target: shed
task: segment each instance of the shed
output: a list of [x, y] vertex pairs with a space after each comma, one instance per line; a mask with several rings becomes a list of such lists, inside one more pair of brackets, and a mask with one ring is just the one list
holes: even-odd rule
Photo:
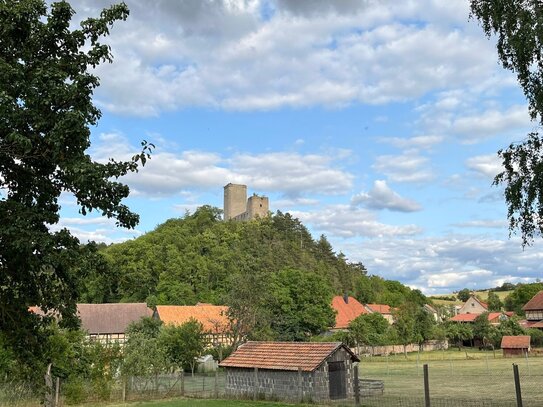
[[238, 397], [249, 397], [291, 401], [309, 401], [316, 402], [341, 399], [352, 399], [354, 395], [354, 384], [357, 376], [354, 370], [358, 368], [353, 362], [359, 362], [358, 357], [346, 346], [340, 342], [311, 343], [293, 342], [247, 342], [241, 346], [231, 355], [218, 365], [226, 369], [226, 393], [231, 396]]
[[523, 356], [527, 354], [530, 350], [530, 336], [524, 335], [519, 336], [502, 336], [501, 348], [503, 349], [503, 356], [506, 357], [519, 356]]

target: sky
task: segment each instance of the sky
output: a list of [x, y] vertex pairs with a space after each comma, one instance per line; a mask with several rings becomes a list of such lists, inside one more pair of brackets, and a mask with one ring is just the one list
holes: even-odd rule
[[[498, 62], [494, 38], [486, 38], [477, 21], [469, 18], [469, 1], [459, 0], [304, 0], [127, 0], [131, 13], [126, 22], [117, 22], [105, 42], [111, 45], [114, 61], [95, 69], [102, 82], [93, 99], [104, 115], [92, 130], [91, 156], [99, 161], [131, 158], [145, 139], [157, 147], [145, 168], [124, 178], [132, 192], [126, 203], [141, 216], [136, 230], [117, 229], [112, 219], [79, 215], [73, 197], [62, 195], [62, 219], [54, 228], [67, 227], [83, 241], [120, 242], [148, 232], [169, 218], [180, 217], [204, 204], [223, 207], [223, 186], [230, 182], [246, 184], [249, 192], [269, 196], [271, 211], [290, 212], [307, 226], [315, 238], [325, 234], [337, 252], [343, 252], [351, 262], [362, 262], [371, 274], [400, 281], [427, 294], [446, 293], [466, 287], [472, 289], [492, 287], [508, 282], [530, 282], [542, 276], [543, 245], [538, 242], [523, 249], [519, 237], [509, 235], [502, 187], [491, 185], [501, 166], [496, 151], [520, 140], [536, 125], [529, 120], [526, 101], [513, 74], [504, 70]], [[96, 15], [110, 0], [72, 0], [77, 19]]]

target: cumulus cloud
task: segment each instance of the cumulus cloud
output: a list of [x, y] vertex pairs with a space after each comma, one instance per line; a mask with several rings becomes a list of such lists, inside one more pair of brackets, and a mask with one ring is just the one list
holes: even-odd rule
[[[492, 46], [478, 31], [474, 31], [466, 20], [468, 10], [464, 2], [439, 3], [429, 0], [419, 2], [363, 1], [345, 0], [330, 2], [318, 0], [307, 2], [283, 0], [265, 3], [255, 0], [195, 0], [146, 2], [134, 0], [130, 3], [131, 15], [127, 22], [117, 24], [108, 40], [111, 44], [116, 62], [97, 68], [103, 83], [95, 95], [100, 106], [113, 112], [143, 116], [158, 115], [161, 111], [192, 106], [201, 106], [239, 110], [274, 109], [286, 106], [299, 107], [316, 105], [334, 107], [357, 103], [376, 104], [417, 98], [437, 88], [474, 86], [498, 70]], [[86, 14], [96, 14], [102, 4], [85, 0], [74, 1], [76, 8]], [[426, 17], [420, 24], [406, 23], [422, 16]], [[263, 17], [263, 9], [271, 5], [273, 12]]]
[[371, 190], [367, 192], [363, 192], [352, 197], [351, 203], [354, 207], [361, 204], [370, 209], [388, 209], [392, 211], [407, 212], [412, 212], [421, 210], [421, 205], [412, 200], [402, 197], [397, 193], [388, 187], [387, 183], [383, 180], [376, 180]]
[[379, 222], [374, 214], [366, 210], [346, 205], [330, 205], [320, 210], [310, 211], [289, 211], [292, 215], [311, 225], [313, 229], [320, 231], [333, 236], [348, 237], [393, 237], [411, 235], [415, 235], [421, 233], [422, 229], [416, 225], [411, 224], [405, 225], [389, 225]]
[[407, 137], [409, 138], [395, 137], [382, 137], [378, 139], [378, 141], [389, 144], [402, 149], [428, 149], [439, 143], [443, 142], [444, 137], [440, 135], [419, 135], [421, 136]]
[[[176, 154], [157, 150], [147, 164], [136, 173], [127, 174], [123, 179], [133, 190], [135, 194], [157, 196], [175, 195], [188, 188], [204, 189], [219, 188], [229, 182], [251, 185], [252, 189], [270, 192], [276, 192], [290, 198], [298, 198], [308, 193], [331, 195], [344, 193], [351, 188], [354, 176], [340, 167], [338, 162], [348, 156], [349, 152], [345, 150], [337, 151], [333, 158], [331, 154], [302, 154], [294, 152], [274, 152], [258, 154], [236, 153], [228, 157], [213, 152], [197, 151], [184, 151]], [[117, 159], [129, 159], [137, 149], [131, 147], [126, 139], [120, 135], [108, 134], [99, 137], [100, 141], [92, 152], [93, 158], [103, 162], [107, 160], [113, 150]]]
[[466, 160], [466, 167], [470, 170], [482, 176], [492, 179], [499, 173], [504, 170], [500, 159], [497, 154], [489, 154], [487, 155], [481, 155], [472, 157]]
[[429, 168], [428, 159], [413, 151], [408, 151], [398, 155], [382, 155], [377, 157], [372, 167], [378, 172], [386, 175], [391, 181], [400, 182], [407, 182], [420, 183], [429, 181], [435, 178], [435, 176]]
[[391, 279], [399, 279], [412, 286], [423, 287], [426, 293], [442, 293], [460, 289], [466, 286], [473, 288], [487, 288], [499, 285], [506, 281], [516, 282], [521, 281], [531, 281], [540, 277], [543, 270], [543, 245], [539, 242], [524, 251], [518, 239], [494, 239], [484, 235], [475, 235], [457, 234], [451, 235], [428, 237], [417, 236], [393, 239], [383, 238], [368, 239], [360, 243], [349, 242], [344, 244], [347, 254], [351, 260], [363, 262], [371, 274], [375, 274]]
[[497, 220], [487, 219], [485, 220], [475, 220], [463, 222], [455, 223], [454, 222], [453, 226], [463, 228], [489, 228], [506, 229], [509, 223], [505, 220]]

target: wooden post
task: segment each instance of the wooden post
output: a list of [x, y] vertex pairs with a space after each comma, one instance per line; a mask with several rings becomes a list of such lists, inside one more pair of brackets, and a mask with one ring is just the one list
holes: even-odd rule
[[[358, 407], [360, 406], [360, 389], [358, 363], [355, 363], [354, 366], [354, 372], [353, 370], [354, 376], [354, 392], [355, 406]], [[388, 358], [387, 356], [387, 360], [388, 362]]]
[[518, 365], [513, 363], [513, 369], [515, 385], [516, 397], [517, 403], [517, 407], [523, 407], [522, 396], [521, 392], [520, 379], [519, 374]]
[[59, 402], [60, 384], [60, 379], [58, 376], [56, 379], [55, 396], [55, 407], [57, 407], [59, 406]]
[[123, 376], [122, 381], [122, 401], [123, 403], [126, 402], [126, 393], [127, 381], [126, 377]]
[[183, 369], [180, 374], [180, 382], [181, 388], [180, 390], [181, 396], [184, 396], [185, 392], [184, 373]]
[[298, 399], [301, 404], [303, 401], [303, 385], [302, 368], [300, 367], [298, 367]]
[[258, 369], [256, 366], [254, 369], [254, 392], [253, 399], [256, 401], [258, 398]]
[[214, 396], [217, 400], [219, 391], [218, 386], [218, 369], [216, 369], [215, 372], [214, 390]]
[[429, 379], [428, 368], [428, 364], [424, 364], [423, 366], [424, 376], [424, 387], [425, 403], [425, 407], [430, 407], [430, 398]]

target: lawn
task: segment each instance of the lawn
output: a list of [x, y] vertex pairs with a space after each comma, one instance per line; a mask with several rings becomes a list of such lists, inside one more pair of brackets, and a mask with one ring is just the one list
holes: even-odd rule
[[[136, 402], [125, 404], [108, 404], [107, 407], [295, 407], [302, 407], [305, 405], [299, 404], [289, 404], [272, 402], [256, 401], [258, 402], [251, 401], [229, 400], [215, 400], [209, 399], [205, 400], [201, 399], [170, 399], [172, 400], [160, 401]], [[97, 405], [92, 405], [92, 407], [99, 406]], [[90, 407], [88, 404], [86, 407]]]
[[423, 397], [423, 364], [429, 364], [429, 374], [430, 394], [433, 399], [448, 400], [459, 405], [481, 401], [485, 401], [494, 405], [515, 405], [515, 389], [512, 364], [516, 363], [519, 367], [521, 387], [525, 405], [543, 405], [543, 393], [540, 386], [543, 381], [543, 358], [503, 358], [500, 351], [492, 352], [468, 351], [448, 350], [409, 355], [407, 360], [401, 355], [386, 357], [373, 357], [363, 359], [360, 365], [360, 378], [384, 380], [385, 386], [385, 394], [387, 398], [414, 400]]

